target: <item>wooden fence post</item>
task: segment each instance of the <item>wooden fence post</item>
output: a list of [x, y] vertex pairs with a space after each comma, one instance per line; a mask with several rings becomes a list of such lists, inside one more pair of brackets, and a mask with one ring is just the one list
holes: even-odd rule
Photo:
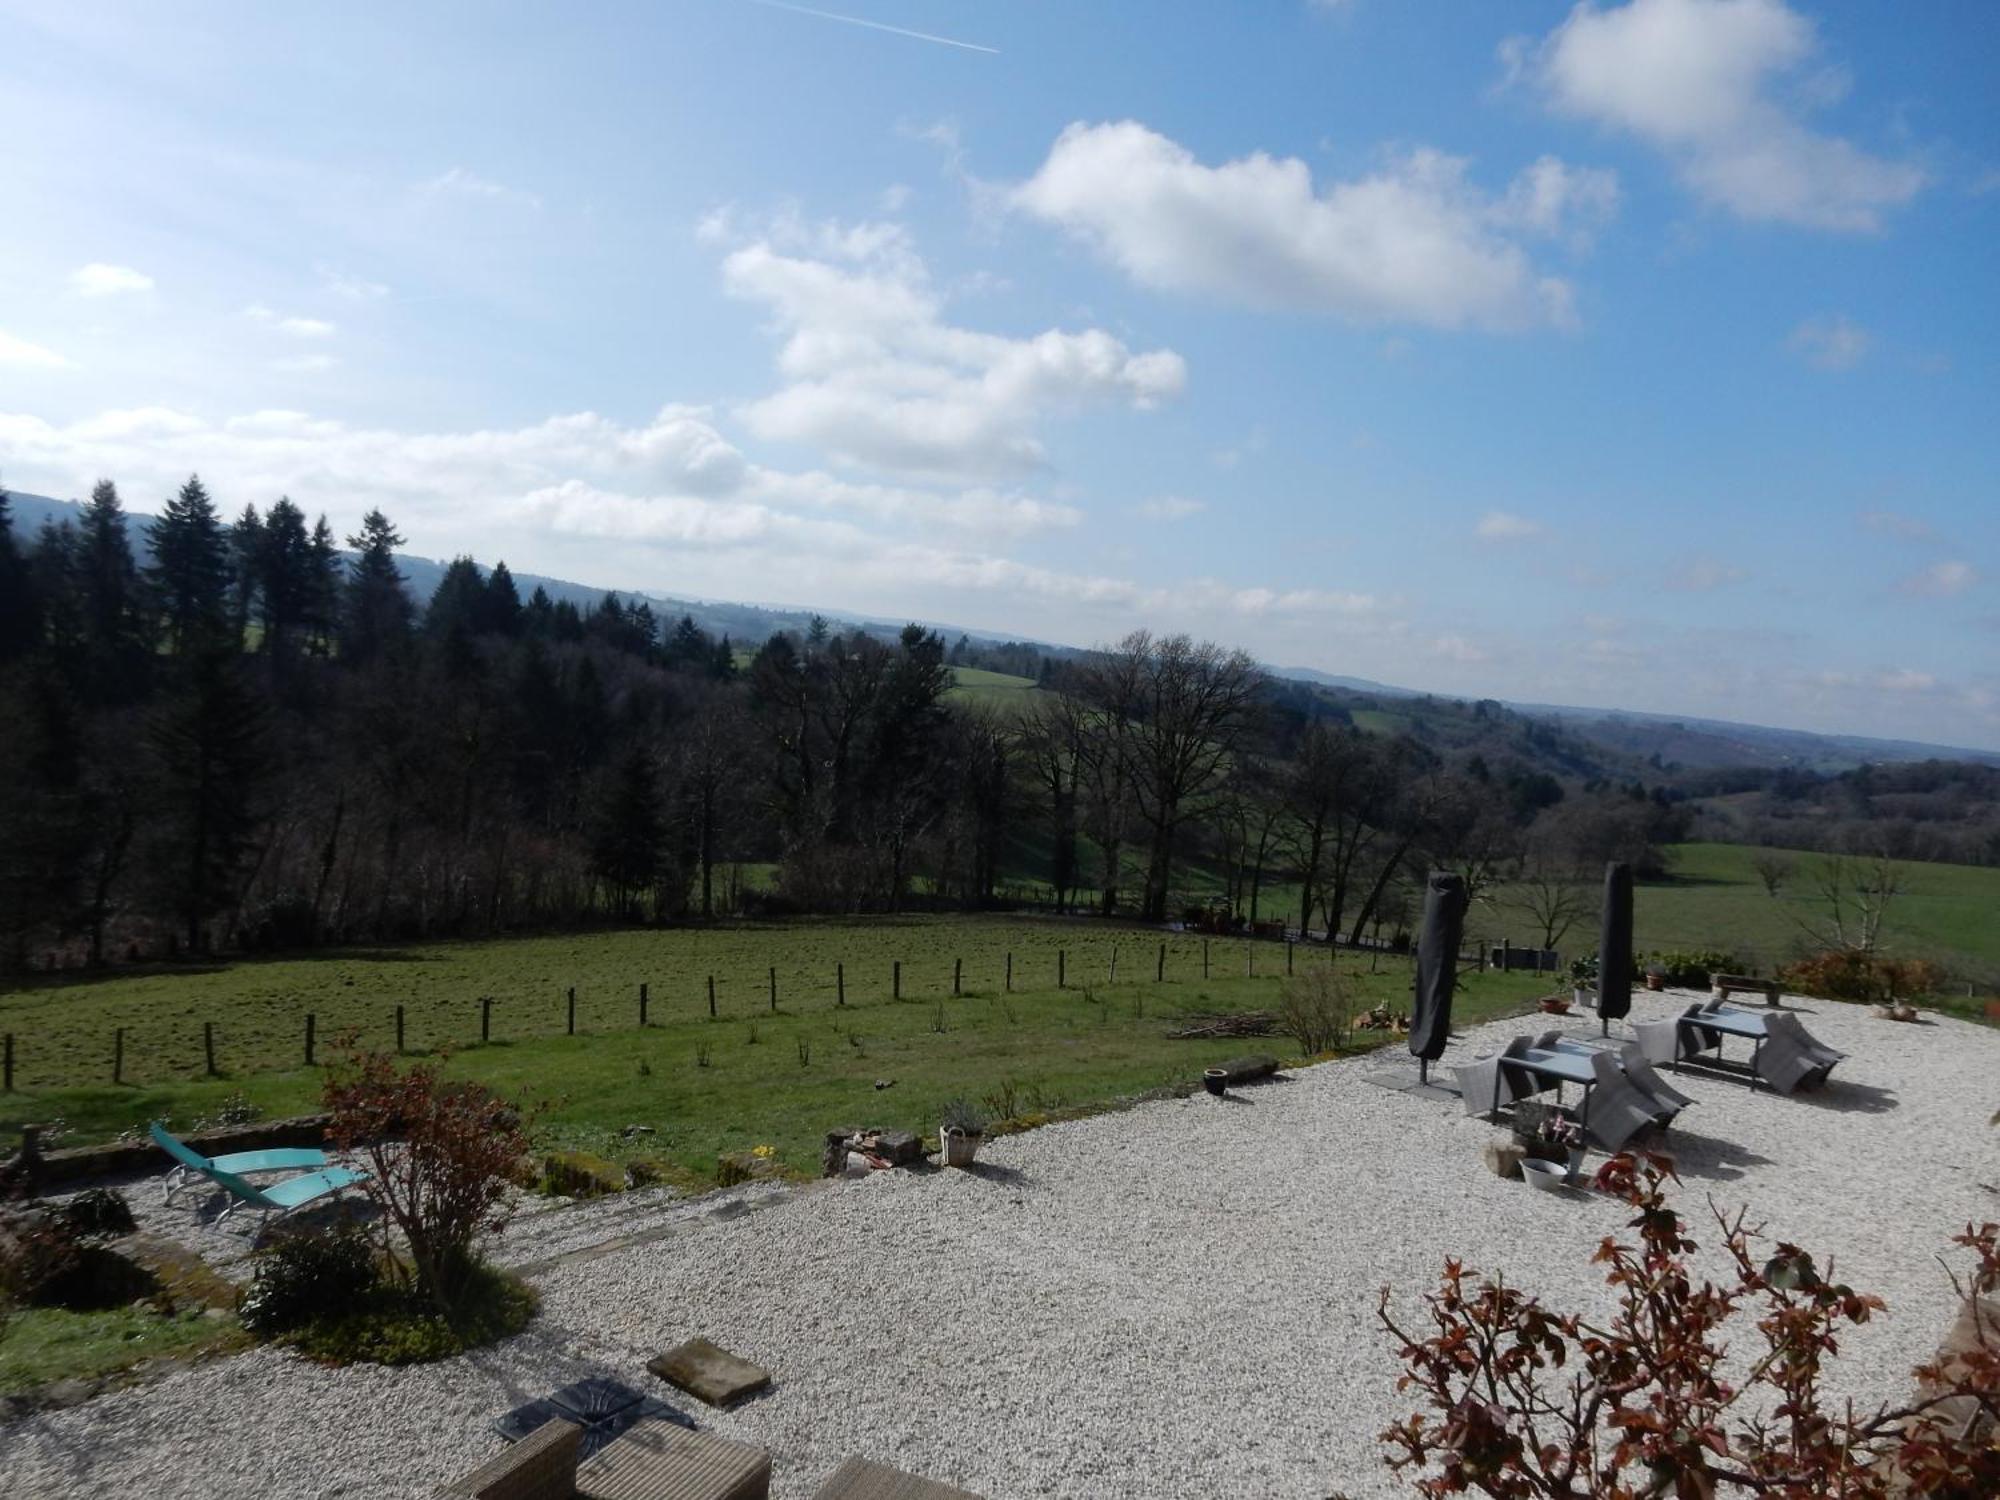
[[490, 1041], [490, 1022], [492, 1002], [491, 997], [481, 997], [481, 1043], [484, 1044]]
[[772, 1013], [776, 1013], [778, 1006], [778, 998], [775, 966], [770, 966], [768, 970], [769, 998], [769, 1008]]
[[315, 1064], [316, 1035], [316, 1014], [308, 1012], [305, 1017], [305, 1064], [311, 1066]]
[[204, 1021], [203, 1026], [203, 1037], [206, 1075], [213, 1077], [217, 1072], [215, 1057], [213, 1021]]
[[1156, 982], [1163, 982], [1167, 948], [1166, 942], [1162, 941], [1159, 945], [1156, 966]]
[[901, 988], [900, 984], [901, 968], [901, 960], [895, 960], [892, 965], [892, 999], [900, 1001], [901, 996]]
[[1118, 946], [1114, 944], [1111, 951], [1109, 978], [1109, 983], [1115, 986], [1117, 976]]
[[836, 964], [836, 1002], [838, 1007], [844, 1007], [844, 960]]
[[15, 1064], [15, 1041], [13, 1032], [4, 1035], [4, 1044], [0, 1046], [0, 1091], [13, 1093]]
[[1004, 991], [1011, 994], [1011, 984], [1013, 964], [1011, 950], [1005, 955]]
[[1204, 936], [1202, 947], [1202, 971], [1204, 981], [1208, 980], [1210, 972], [1210, 940]]
[[114, 1039], [114, 1057], [113, 1078], [114, 1084], [122, 1084], [125, 1027], [115, 1028]]
[[707, 978], [707, 993], [708, 1011], [712, 1020], [717, 1014], [715, 983], [714, 977], [711, 973]]
[[642, 1029], [648, 1025], [649, 992], [649, 986], [647, 982], [641, 982], [639, 989], [639, 1023]]
[[1246, 945], [1247, 977], [1254, 978], [1254, 942]]
[[1285, 944], [1286, 950], [1286, 973], [1289, 978], [1293, 973], [1293, 953], [1294, 945], [1292, 940], [1287, 939]]
[[960, 996], [961, 992], [962, 964], [962, 958], [955, 957], [953, 975], [953, 994], [955, 998]]
[[572, 986], [567, 989], [567, 1034], [574, 1036], [576, 1029], [576, 989]]
[[1066, 988], [1066, 951], [1059, 948], [1058, 953], [1058, 990]]

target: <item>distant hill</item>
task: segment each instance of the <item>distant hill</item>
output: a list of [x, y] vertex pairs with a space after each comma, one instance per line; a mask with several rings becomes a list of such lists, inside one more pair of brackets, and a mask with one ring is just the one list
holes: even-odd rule
[[[1827, 734], [1660, 714], [1509, 702], [1502, 705], [1515, 716], [1559, 730], [1533, 744], [1535, 760], [1552, 762], [1560, 775], [1619, 774], [1626, 766], [1663, 772], [1743, 767], [1765, 769], [1792, 768], [1832, 774], [1870, 764], [1945, 759], [2000, 766], [2000, 753], [1868, 737]], [[1472, 701], [1428, 694], [1419, 690], [1302, 667], [1271, 668], [1275, 677], [1318, 687], [1328, 701], [1347, 709], [1359, 727], [1380, 733], [1407, 732], [1434, 744], [1466, 747], [1481, 742], [1496, 728]], [[804, 632], [815, 614], [886, 637], [901, 629], [905, 621], [808, 608], [713, 601], [627, 590], [620, 597], [645, 600], [669, 621], [689, 614], [701, 629], [751, 647], [779, 631]], [[48, 519], [74, 518], [79, 503], [11, 490], [17, 534], [31, 537]], [[553, 598], [584, 606], [600, 600], [606, 589], [517, 570], [514, 576], [524, 597], [539, 585]], [[416, 597], [427, 600], [443, 576], [445, 562], [402, 553], [398, 560]], [[998, 644], [1003, 638], [941, 622], [921, 621], [951, 639], [962, 634], [977, 642]], [[1000, 683], [967, 681], [962, 686], [981, 698], [994, 696]], [[1609, 753], [1597, 766], [1587, 766], [1579, 742]], [[134, 511], [134, 544], [143, 554], [145, 513]], [[1076, 647], [1029, 641], [1055, 657], [1076, 654]]]

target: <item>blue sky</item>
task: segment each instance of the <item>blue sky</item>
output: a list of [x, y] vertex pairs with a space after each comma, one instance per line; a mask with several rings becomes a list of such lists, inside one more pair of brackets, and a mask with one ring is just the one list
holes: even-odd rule
[[422, 554], [474, 556], [618, 587], [913, 616], [1087, 645], [1147, 624], [1241, 643], [1268, 660], [1453, 692], [1708, 715], [2000, 748], [2000, 432], [1994, 244], [2000, 227], [2000, 9], [1982, 0], [1903, 7], [1671, 0], [1569, 6], [1265, 0], [1253, 6], [942, 0], [670, 0], [642, 6], [0, 6], [0, 482], [67, 496], [106, 474], [143, 510], [197, 468], [229, 509], [287, 494], [345, 528], [381, 504]]

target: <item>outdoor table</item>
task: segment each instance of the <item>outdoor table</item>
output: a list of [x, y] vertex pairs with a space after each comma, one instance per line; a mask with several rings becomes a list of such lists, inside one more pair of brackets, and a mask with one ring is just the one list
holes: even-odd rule
[[1500, 1056], [1501, 1067], [1516, 1069], [1543, 1083], [1553, 1082], [1558, 1089], [1566, 1083], [1577, 1083], [1584, 1091], [1578, 1121], [1587, 1127], [1590, 1098], [1596, 1081], [1594, 1072], [1588, 1060], [1575, 1054], [1543, 1049], [1530, 1049], [1520, 1054]]
[[[1702, 1044], [1696, 1051], [1707, 1050], [1706, 1039], [1698, 1035], [1702, 1030], [1744, 1038], [1752, 1042], [1752, 1054], [1748, 1067], [1750, 1085], [1754, 1091], [1759, 1086], [1758, 1062], [1762, 1046], [1769, 1034], [1763, 1016], [1732, 1009], [1719, 1009], [1679, 1018], [1682, 1029], [1694, 1029]], [[1718, 1037], [1715, 1043], [1718, 1063], [1723, 1060], [1722, 1045]], [[1678, 1056], [1673, 1066], [1678, 1070]]]

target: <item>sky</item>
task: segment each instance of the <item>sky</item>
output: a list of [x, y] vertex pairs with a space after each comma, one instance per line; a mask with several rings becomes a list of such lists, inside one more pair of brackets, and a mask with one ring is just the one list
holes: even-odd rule
[[227, 513], [287, 495], [345, 532], [379, 505], [419, 552], [654, 593], [833, 609], [1087, 646], [1143, 626], [1240, 644], [1266, 661], [1459, 694], [1642, 710], [2000, 748], [2000, 5], [1703, 0], [1565, 3], [1108, 0], [654, 0], [645, 4], [0, 4], [0, 485], [69, 497], [107, 476], [143, 511], [197, 470]]

